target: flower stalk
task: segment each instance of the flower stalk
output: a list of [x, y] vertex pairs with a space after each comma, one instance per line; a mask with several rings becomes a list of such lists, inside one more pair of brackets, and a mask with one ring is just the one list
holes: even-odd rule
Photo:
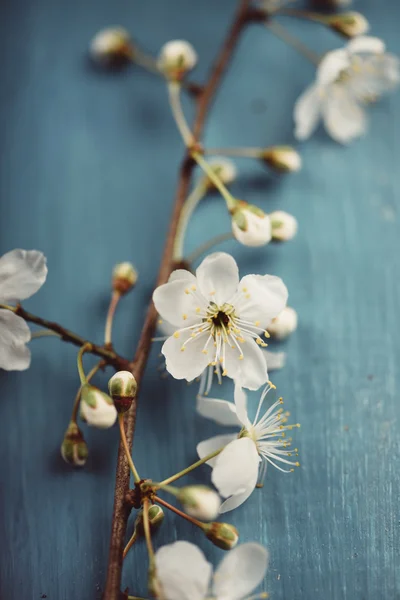
[[221, 447], [221, 448], [209, 454], [186, 468], [157, 484], [157, 487], [163, 488], [173, 482], [189, 473], [213, 458], [220, 454], [225, 447]]
[[229, 211], [233, 211], [237, 205], [237, 201], [232, 195], [223, 183], [220, 178], [215, 172], [207, 161], [206, 161], [201, 153], [195, 150], [191, 150], [191, 155], [192, 157], [202, 169], [207, 176], [217, 188], [226, 202]]

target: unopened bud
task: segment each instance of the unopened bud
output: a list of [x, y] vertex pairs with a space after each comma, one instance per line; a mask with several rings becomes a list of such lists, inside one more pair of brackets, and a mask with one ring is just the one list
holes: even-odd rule
[[85, 465], [88, 455], [88, 449], [82, 433], [75, 421], [71, 421], [65, 433], [61, 448], [61, 455], [65, 462], [75, 467], [82, 467]]
[[134, 398], [136, 397], [137, 385], [136, 380], [132, 373], [128, 371], [119, 371], [112, 376], [108, 383], [109, 393], [113, 400], [116, 408], [119, 413], [126, 412], [130, 407]]
[[[224, 185], [228, 185], [233, 182], [236, 178], [237, 174], [237, 170], [235, 164], [231, 160], [224, 158], [218, 158], [211, 159], [208, 163], [213, 171], [218, 177]], [[206, 183], [209, 189], [216, 189], [216, 187], [212, 180], [205, 176]]]
[[194, 68], [197, 62], [197, 54], [192, 45], [186, 41], [182, 40], [173, 40], [168, 42], [161, 48], [158, 60], [158, 67], [168, 78], [179, 81], [184, 77], [187, 72]]
[[217, 493], [206, 486], [200, 485], [193, 485], [181, 488], [177, 496], [178, 501], [182, 504], [184, 509], [187, 514], [195, 518], [205, 521], [211, 521], [218, 516], [221, 503], [219, 495]]
[[215, 545], [220, 548], [224, 550], [230, 550], [236, 546], [239, 538], [239, 534], [237, 529], [232, 525], [226, 523], [214, 522], [204, 526], [204, 531], [208, 539]]
[[369, 29], [369, 23], [363, 15], [357, 12], [348, 12], [326, 17], [326, 22], [329, 27], [346, 38], [351, 38], [356, 36], [365, 34]]
[[266, 162], [270, 167], [277, 171], [282, 173], [299, 171], [302, 163], [299, 153], [293, 148], [289, 146], [272, 146], [264, 150], [261, 156], [262, 160]]
[[[158, 505], [152, 505], [149, 509], [148, 513], [150, 528], [155, 531], [162, 523], [164, 519], [165, 514], [162, 508]], [[143, 508], [138, 513], [135, 522], [135, 530], [138, 535], [144, 535], [143, 518]]]
[[89, 384], [83, 384], [81, 392], [80, 415], [83, 421], [87, 422], [87, 424], [102, 429], [109, 428], [114, 425], [117, 417], [117, 412], [112, 399], [106, 394], [97, 388]]
[[134, 266], [129, 262], [124, 262], [116, 265], [113, 270], [112, 277], [112, 286], [113, 290], [118, 292], [122, 295], [126, 294], [128, 291], [134, 287], [136, 283], [138, 278], [138, 274]]
[[241, 243], [247, 246], [261, 246], [267, 244], [271, 239], [271, 225], [269, 217], [258, 207], [243, 201], [238, 201], [237, 206], [232, 213], [232, 230], [235, 238]]
[[95, 61], [105, 66], [119, 66], [132, 60], [134, 56], [134, 50], [129, 33], [123, 27], [112, 27], [101, 30], [97, 33], [90, 44], [90, 54]]
[[278, 316], [273, 319], [271, 323], [266, 327], [270, 335], [280, 340], [284, 339], [287, 337], [297, 329], [298, 321], [297, 312], [292, 308], [287, 306], [283, 310]]
[[284, 211], [275, 211], [271, 213], [270, 212], [269, 217], [271, 222], [272, 232], [272, 239], [279, 241], [287, 241], [293, 238], [296, 234], [298, 226], [296, 218], [292, 215]]

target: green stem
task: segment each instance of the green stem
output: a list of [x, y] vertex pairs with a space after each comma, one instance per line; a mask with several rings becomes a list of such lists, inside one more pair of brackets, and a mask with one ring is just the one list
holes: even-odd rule
[[118, 413], [118, 418], [120, 434], [121, 441], [123, 445], [125, 454], [127, 460], [133, 475], [134, 479], [136, 483], [140, 481], [140, 477], [136, 468], [133, 461], [129, 448], [126, 437], [124, 422], [124, 413]]
[[191, 154], [192, 157], [203, 170], [212, 182], [220, 192], [226, 202], [228, 210], [231, 211], [235, 209], [237, 201], [228, 190], [214, 171], [207, 161], [203, 158], [202, 154], [196, 151], [192, 151]]
[[263, 148], [253, 147], [232, 147], [230, 148], [217, 148], [205, 149], [205, 154], [211, 155], [235, 156], [239, 157], [254, 158], [260, 159], [262, 157], [264, 150]]
[[84, 371], [82, 357], [83, 359], [83, 354], [90, 351], [92, 347], [92, 343], [86, 342], [80, 349], [77, 356], [77, 366], [80, 379], [81, 383], [81, 385], [83, 385], [87, 383], [87, 378]]
[[188, 124], [182, 108], [180, 92], [181, 92], [181, 86], [180, 82], [168, 81], [168, 88], [170, 107], [178, 129], [186, 146], [190, 148], [195, 142], [193, 134]]
[[284, 27], [275, 21], [267, 21], [266, 26], [272, 33], [281, 39], [286, 43], [297, 50], [298, 52], [314, 65], [318, 66], [320, 62], [320, 56], [309, 48], [304, 44], [300, 40], [294, 36]]
[[284, 16], [290, 16], [311, 21], [326, 24], [327, 19], [326, 19], [325, 15], [322, 15], [316, 12], [303, 10], [294, 8], [288, 8], [282, 7], [275, 13]]
[[204, 524], [198, 520], [192, 517], [191, 517], [182, 511], [155, 495], [154, 500], [155, 502], [167, 508], [171, 511], [200, 528], [204, 531]]
[[137, 533], [136, 529], [135, 529], [125, 548], [123, 552], [123, 559], [125, 559], [129, 551], [136, 541], [137, 539]]
[[61, 338], [60, 334], [50, 330], [44, 329], [32, 333], [31, 335], [31, 339], [38, 339], [44, 337], [49, 337], [51, 337], [49, 336]]
[[192, 264], [196, 260], [203, 254], [216, 245], [234, 238], [232, 232], [228, 232], [214, 237], [208, 241], [201, 245], [192, 253], [185, 259], [189, 264]]
[[205, 463], [219, 454], [223, 450], [225, 446], [224, 446], [210, 454], [189, 466], [181, 471], [162, 481], [159, 485], [164, 486], [175, 481]]
[[[71, 417], [71, 421], [76, 423], [81, 395], [81, 391], [82, 387], [80, 386], [77, 392], [74, 402]], [[86, 378], [88, 384], [93, 377], [98, 371], [98, 370], [104, 366], [104, 361], [100, 361], [91, 369]]]
[[143, 502], [143, 525], [146, 542], [150, 563], [150, 565], [154, 564], [154, 560], [155, 556], [153, 547], [152, 543], [150, 526], [149, 517], [149, 499], [145, 498]]
[[183, 252], [185, 237], [188, 225], [195, 209], [206, 193], [207, 189], [206, 181], [201, 180], [194, 188], [188, 197], [183, 207], [179, 221], [175, 238], [174, 247], [174, 252], [173, 256], [175, 261], [179, 261], [183, 259]]

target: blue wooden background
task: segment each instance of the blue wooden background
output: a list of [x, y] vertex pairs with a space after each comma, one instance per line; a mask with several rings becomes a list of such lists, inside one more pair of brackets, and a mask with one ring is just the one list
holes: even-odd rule
[[[265, 586], [274, 600], [367, 600], [400, 598], [399, 429], [398, 366], [400, 362], [399, 311], [400, 292], [399, 147], [400, 95], [394, 95], [372, 109], [369, 137], [343, 149], [321, 133], [302, 146], [303, 172], [283, 179], [268, 174], [261, 165], [239, 160], [241, 175], [233, 191], [267, 210], [282, 208], [299, 219], [300, 231], [293, 243], [253, 250], [226, 243], [224, 247], [235, 254], [243, 272], [268, 272], [282, 276], [290, 289], [290, 304], [299, 311], [300, 328], [287, 344], [288, 366], [272, 378], [302, 429], [295, 433], [302, 467], [288, 476], [270, 468], [265, 487], [228, 518], [240, 529], [242, 541], [259, 540], [270, 549], [271, 563]], [[162, 83], [136, 68], [112, 76], [93, 70], [84, 57], [89, 40], [98, 29], [114, 23], [126, 26], [153, 53], [169, 38], [188, 38], [202, 58], [195, 77], [201, 80], [219, 45], [236, 3], [231, 0], [188, 2], [184, 0], [110, 1], [17, 0], [3, 4], [0, 25], [1, 82], [0, 253], [16, 247], [43, 249], [48, 257], [49, 275], [45, 287], [26, 306], [93, 339], [101, 340], [111, 267], [120, 260], [133, 260], [140, 273], [140, 285], [121, 305], [115, 324], [116, 346], [123, 354], [132, 354], [156, 272], [175, 189], [177, 168], [183, 150], [168, 108]], [[104, 581], [109, 539], [117, 439], [117, 430], [84, 432], [91, 450], [87, 468], [76, 473], [61, 461], [58, 451], [78, 382], [75, 365], [76, 349], [53, 339], [32, 341], [33, 368], [21, 374], [0, 373], [1, 529], [1, 599], [62, 600], [100, 598]], [[209, 122], [206, 139], [209, 145], [263, 145], [293, 141], [291, 112], [295, 99], [313, 77], [313, 67], [260, 26], [247, 30]], [[139, 409], [135, 451], [139, 471], [158, 480], [195, 459], [194, 443], [221, 430], [194, 414], [194, 386], [159, 378], [156, 370], [159, 360], [156, 348], [149, 364]], [[361, 0], [355, 5], [371, 19], [373, 33], [384, 38], [392, 51], [399, 53], [400, 3]], [[226, 231], [229, 225], [222, 201], [217, 198], [205, 202], [190, 230], [189, 251], [211, 235]], [[186, 523], [170, 517], [157, 535], [157, 545], [179, 538], [199, 542], [212, 561], [223, 556]], [[123, 581], [138, 595], [146, 595], [146, 557], [142, 544], [127, 558]], [[318, 52], [333, 48], [342, 42], [320, 27], [286, 20], [287, 26]], [[191, 481], [207, 481], [209, 473], [205, 466]]]

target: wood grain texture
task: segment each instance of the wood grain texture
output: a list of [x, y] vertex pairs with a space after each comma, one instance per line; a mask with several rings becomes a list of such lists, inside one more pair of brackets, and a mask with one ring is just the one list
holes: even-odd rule
[[[301, 149], [305, 168], [298, 175], [278, 180], [259, 165], [238, 160], [241, 175], [234, 192], [268, 210], [280, 208], [293, 213], [301, 223], [298, 237], [290, 244], [255, 251], [225, 244], [235, 255], [243, 272], [268, 272], [282, 276], [290, 290], [290, 304], [300, 312], [300, 329], [286, 345], [288, 366], [273, 378], [293, 415], [303, 426], [296, 434], [302, 468], [288, 476], [270, 469], [264, 488], [230, 516], [244, 541], [261, 540], [271, 551], [271, 564], [265, 586], [274, 600], [367, 600], [400, 598], [399, 370], [400, 235], [398, 150], [400, 95], [394, 95], [372, 109], [369, 136], [346, 149], [335, 145], [321, 132]], [[90, 68], [83, 53], [96, 30], [111, 23], [123, 23], [153, 52], [167, 39], [184, 36], [194, 42], [202, 61], [195, 75], [200, 80], [219, 43], [234, 6], [230, 1], [190, 3], [180, 0], [134, 3], [35, 1], [28, 5], [20, 0], [4, 5], [0, 29], [2, 68], [0, 131], [0, 253], [17, 246], [42, 249], [49, 256], [49, 279], [42, 290], [26, 307], [100, 342], [108, 295], [108, 277], [115, 261], [134, 260], [140, 274], [140, 286], [122, 305], [114, 327], [118, 351], [131, 357], [162, 249], [182, 148], [171, 119], [162, 85], [136, 68], [110, 77]], [[76, 388], [75, 350], [52, 339], [34, 341], [32, 369], [22, 374], [0, 374], [1, 520], [0, 597], [56, 600], [100, 598], [105, 575], [118, 432], [86, 431], [91, 456], [84, 472], [71, 472], [57, 454]], [[212, 146], [292, 142], [291, 110], [296, 97], [313, 76], [313, 68], [258, 25], [246, 33], [232, 69], [222, 89], [208, 127], [207, 141]], [[140, 472], [157, 479], [194, 460], [194, 443], [221, 430], [194, 414], [194, 387], [158, 377], [156, 370], [159, 360], [156, 347], [148, 367], [139, 410], [135, 452]], [[398, 26], [400, 7], [394, 0], [382, 7], [372, 0], [360, 0], [357, 4], [374, 25], [372, 32], [386, 40], [390, 49], [399, 54]], [[228, 230], [224, 205], [215, 197], [204, 203], [190, 231], [188, 250], [193, 250], [206, 236]], [[170, 517], [156, 537], [157, 545], [179, 538], [199, 542], [211, 560], [218, 561], [222, 555], [187, 525]], [[123, 581], [139, 595], [145, 595], [146, 553], [141, 543], [127, 559]], [[339, 44], [338, 39], [318, 27], [287, 21], [287, 26], [319, 52]], [[208, 481], [206, 466], [186, 481]]]

